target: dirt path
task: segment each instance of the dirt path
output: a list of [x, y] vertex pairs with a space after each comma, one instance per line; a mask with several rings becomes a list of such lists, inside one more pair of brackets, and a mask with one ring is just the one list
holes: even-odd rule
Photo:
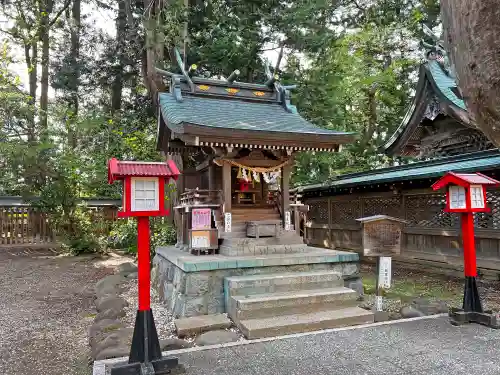
[[28, 250], [24, 249], [6, 250], [1, 249], [0, 254], [0, 374], [19, 375], [85, 375], [91, 373], [88, 362], [87, 330], [92, 320], [92, 288], [99, 279], [112, 273], [116, 265], [129, 259], [120, 256], [104, 259], [86, 256], [78, 257], [65, 256], [46, 250]]

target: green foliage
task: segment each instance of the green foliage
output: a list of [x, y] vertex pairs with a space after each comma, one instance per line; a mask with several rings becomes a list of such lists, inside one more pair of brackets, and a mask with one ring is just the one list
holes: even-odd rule
[[58, 212], [52, 212], [51, 218], [56, 225], [58, 236], [63, 248], [75, 255], [86, 253], [100, 252], [106, 250], [106, 241], [107, 227], [108, 223], [104, 219], [95, 220], [84, 207], [77, 207], [72, 213], [70, 218], [66, 217], [64, 213]]
[[[116, 220], [110, 233], [109, 242], [108, 247], [123, 250], [133, 254], [137, 253], [137, 220], [133, 219]], [[176, 243], [176, 232], [174, 227], [163, 218], [153, 218], [151, 221], [151, 231], [150, 240], [151, 238], [150, 248], [151, 254], [154, 254], [156, 247], [160, 246], [173, 245]]]
[[[419, 55], [420, 23], [424, 22], [433, 28], [439, 21], [439, 0], [314, 1], [298, 0], [293, 2], [236, 0], [190, 1], [187, 13], [182, 0], [172, 1], [162, 8], [144, 6], [144, 2], [92, 3], [93, 11], [117, 27], [112, 36], [102, 31], [87, 15], [81, 15], [76, 26], [77, 12], [84, 14], [81, 1], [55, 1], [50, 12], [41, 11], [38, 5], [30, 0], [13, 0], [0, 8], [0, 18], [7, 20], [8, 27], [0, 30], [1, 36], [10, 40], [0, 48], [0, 164], [3, 172], [0, 184], [0, 194], [41, 197], [37, 204], [48, 213], [66, 247], [76, 252], [95, 251], [106, 247], [107, 225], [95, 220], [85, 208], [77, 206], [81, 196], [120, 198], [119, 186], [107, 184], [107, 161], [112, 157], [128, 160], [162, 160], [155, 145], [157, 126], [155, 107], [145, 88], [151, 89], [143, 72], [149, 62], [146, 50], [153, 45], [159, 61], [153, 61], [158, 66], [175, 72], [177, 68], [172, 56], [172, 47], [187, 47], [187, 65], [198, 64], [197, 76], [227, 76], [235, 69], [241, 70], [240, 80], [262, 82], [269, 52], [283, 51], [282, 65], [270, 67], [279, 73], [283, 83], [298, 83], [298, 89], [291, 98], [301, 113], [314, 123], [326, 128], [357, 132], [360, 139], [340, 153], [305, 153], [297, 156], [293, 183], [298, 184], [322, 182], [342, 174], [390, 164], [392, 160], [380, 154], [380, 148], [400, 122], [411, 97]], [[135, 220], [122, 220], [113, 225], [111, 246], [135, 251], [136, 233]], [[171, 226], [155, 219], [152, 224], [152, 247], [175, 242], [175, 234]], [[41, 82], [42, 70], [48, 72], [51, 88], [46, 112], [40, 112], [42, 98], [35, 97], [42, 88], [47, 90], [47, 81]], [[48, 15], [50, 22], [48, 61], [41, 61], [43, 46], [41, 35], [47, 31], [41, 25]], [[15, 50], [24, 51], [24, 61], [14, 61], [8, 52]], [[33, 76], [23, 86], [13, 67], [24, 69], [21, 76]], [[47, 128], [41, 119], [46, 113], [48, 118]], [[188, 38], [183, 37], [186, 20]]]

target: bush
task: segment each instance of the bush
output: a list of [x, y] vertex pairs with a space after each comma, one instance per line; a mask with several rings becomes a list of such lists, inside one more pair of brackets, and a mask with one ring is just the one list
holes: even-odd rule
[[99, 252], [105, 250], [106, 246], [105, 234], [107, 231], [107, 223], [102, 219], [93, 217], [89, 211], [82, 207], [77, 207], [70, 216], [58, 215], [53, 216], [56, 223], [57, 233], [63, 248], [64, 249], [76, 255], [86, 253]]
[[[130, 219], [117, 220], [113, 224], [109, 239], [108, 246], [117, 249], [125, 250], [130, 253], [137, 253], [137, 220], [132, 218]], [[174, 227], [170, 224], [165, 222], [165, 218], [153, 218], [150, 222], [150, 250], [153, 255], [157, 246], [173, 245], [176, 241], [176, 232]]]

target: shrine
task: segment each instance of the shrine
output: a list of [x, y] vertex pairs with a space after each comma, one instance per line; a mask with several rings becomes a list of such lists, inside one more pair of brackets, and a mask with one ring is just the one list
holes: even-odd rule
[[[500, 151], [480, 132], [469, 114], [458, 87], [452, 67], [447, 62], [446, 52], [437, 37], [432, 37], [436, 43], [427, 47], [423, 62], [419, 68], [419, 76], [414, 96], [401, 122], [379, 151], [396, 160], [398, 165], [378, 168], [362, 172], [341, 175], [325, 183], [299, 187], [296, 191], [302, 195], [302, 202], [310, 207], [304, 222], [306, 242], [311, 245], [358, 252], [363, 255], [363, 235], [361, 223], [356, 220], [364, 216], [383, 215], [405, 220], [401, 237], [400, 253], [393, 256], [394, 261], [405, 267], [461, 275], [462, 259], [460, 239], [460, 217], [444, 210], [446, 206], [446, 196], [443, 191], [434, 191], [430, 186], [439, 178], [448, 172], [463, 173], [479, 172], [489, 177], [498, 179], [500, 172]], [[473, 219], [477, 241], [477, 266], [484, 278], [498, 279], [500, 264], [498, 231], [500, 227], [500, 189], [489, 189], [487, 193], [490, 212], [474, 212]]]
[[160, 247], [156, 251], [153, 281], [175, 317], [182, 317], [227, 312], [246, 336], [252, 338], [371, 322], [374, 314], [356, 306], [357, 293], [347, 286], [358, 279], [358, 255], [350, 252], [328, 250], [307, 246], [300, 235], [298, 221], [299, 213], [308, 209], [296, 195], [290, 196], [290, 176], [294, 163], [294, 155], [300, 151], [339, 151], [343, 144], [354, 142], [355, 134], [319, 128], [300, 116], [290, 101], [290, 91], [295, 87], [280, 85], [278, 77], [267, 71], [267, 81], [263, 83], [247, 83], [238, 81], [239, 71], [234, 71], [225, 79], [206, 79], [191, 74], [196, 68], [186, 69], [176, 50], [180, 74], [157, 70], [168, 80], [169, 92], [159, 93], [158, 149], [177, 164], [182, 172], [177, 183], [177, 194], [171, 199], [177, 231], [177, 245], [170, 247]]

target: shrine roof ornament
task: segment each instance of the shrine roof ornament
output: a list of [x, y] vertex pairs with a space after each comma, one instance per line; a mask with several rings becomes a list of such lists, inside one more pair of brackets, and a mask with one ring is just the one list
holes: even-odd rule
[[433, 121], [440, 114], [452, 117], [466, 127], [475, 128], [471, 120], [462, 96], [459, 90], [453, 68], [450, 63], [446, 52], [443, 46], [444, 44], [427, 26], [423, 25], [423, 32], [433, 40], [433, 44], [421, 42], [426, 49], [425, 57], [426, 61], [420, 65], [419, 76], [415, 94], [411, 104], [398, 128], [382, 147], [383, 152], [392, 155], [402, 152], [406, 145], [415, 134], [421, 122], [427, 119]]
[[[296, 107], [290, 103], [290, 91], [296, 87], [279, 84], [279, 76], [271, 74], [266, 65], [267, 82], [261, 83], [245, 83], [236, 80], [240, 73], [237, 69], [226, 79], [210, 79], [193, 76], [183, 68], [179, 52], [175, 50], [182, 74], [175, 74], [157, 68], [157, 72], [170, 78], [170, 92], [160, 93], [158, 97], [160, 110], [159, 117], [158, 142], [160, 149], [162, 141], [167, 143], [179, 138], [185, 145], [196, 146], [216, 146], [246, 145], [253, 148], [273, 148], [278, 145], [282, 148], [308, 150], [327, 150], [339, 151], [340, 145], [351, 143], [355, 140], [355, 133], [339, 131], [317, 127], [298, 114]], [[223, 138], [225, 142], [216, 142]]]

